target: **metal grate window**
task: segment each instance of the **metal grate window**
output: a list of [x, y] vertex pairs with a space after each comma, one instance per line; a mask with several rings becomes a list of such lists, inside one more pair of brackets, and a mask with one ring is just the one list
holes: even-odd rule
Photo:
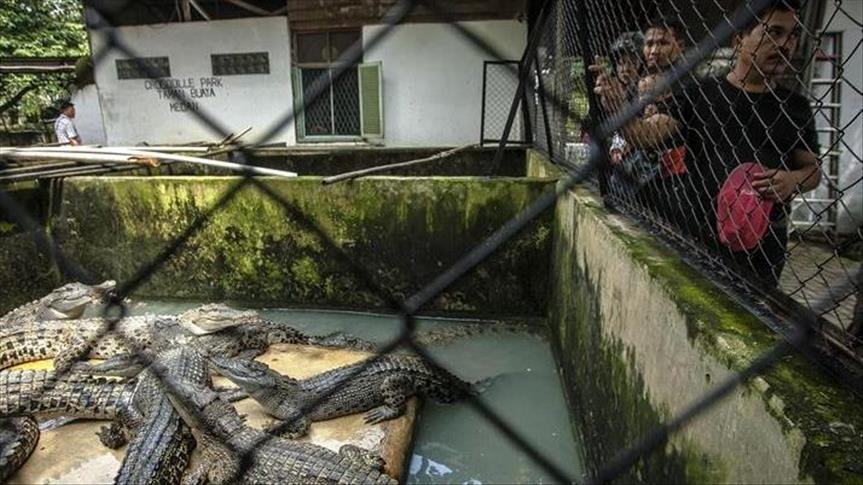
[[351, 46], [361, 44], [361, 33], [357, 31], [340, 32], [296, 33], [294, 56], [297, 68], [294, 72], [296, 86], [295, 91], [300, 90], [303, 99], [312, 98], [311, 94], [318, 90], [323, 90], [314, 102], [305, 103], [305, 110], [300, 129], [301, 138], [310, 137], [358, 137], [363, 135], [361, 117], [361, 96], [357, 66], [341, 67], [346, 69], [342, 76], [337, 77], [334, 70], [340, 66], [339, 60]]
[[119, 80], [130, 79], [144, 79], [170, 77], [171, 75], [169, 57], [148, 57], [146, 58], [116, 59], [116, 63], [117, 75]]
[[256, 52], [254, 53], [216, 54], [211, 54], [212, 72], [213, 76], [231, 75], [270, 74], [268, 52]]

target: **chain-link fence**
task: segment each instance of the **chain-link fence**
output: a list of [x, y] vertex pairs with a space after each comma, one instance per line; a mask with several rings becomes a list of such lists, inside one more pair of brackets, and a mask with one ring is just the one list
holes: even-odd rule
[[[517, 75], [518, 61], [486, 61], [483, 65], [483, 82], [480, 133], [480, 144], [499, 144], [506, 127], [510, 105], [516, 94], [519, 84]], [[513, 121], [508, 143], [529, 142], [530, 136], [525, 132], [531, 125], [525, 123], [525, 115], [528, 108], [533, 103], [523, 102], [519, 114]], [[523, 88], [522, 95], [526, 94]]]
[[[862, 336], [852, 322], [857, 286], [839, 295], [834, 286], [853, 278], [863, 256], [863, 168], [861, 140], [861, 76], [847, 67], [860, 61], [862, 15], [859, 2], [780, 2], [724, 42], [711, 38], [706, 26], [727, 22], [734, 2], [590, 2], [555, 2], [539, 43], [532, 90], [557, 94], [562, 106], [540, 106], [537, 113], [545, 110], [550, 137], [543, 135], [546, 121], [534, 115], [535, 145], [563, 163], [582, 164], [584, 140], [601, 123], [608, 123], [629, 103], [654, 95], [637, 116], [601, 142], [605, 162], [597, 181], [608, 204], [657, 230], [746, 300], [760, 290], [778, 288], [782, 294], [772, 303], [782, 309], [810, 308], [823, 297], [832, 302], [821, 311], [819, 325], [827, 345], [858, 364]], [[686, 49], [704, 40], [712, 42], [710, 55], [683, 78], [658, 92], [657, 84], [668, 78], [674, 63], [682, 60]], [[595, 96], [591, 112], [581, 107], [589, 96]]]
[[[535, 143], [567, 172], [555, 189], [544, 194], [427, 285], [403, 301], [388, 293], [359, 261], [351, 260], [327, 231], [264, 181], [248, 172], [153, 259], [119, 284], [104, 314], [107, 324], [78, 350], [83, 359], [101, 336], [110, 334], [125, 317], [125, 299], [177, 254], [243, 188], [252, 187], [278, 203], [286, 216], [305, 225], [400, 317], [403, 332], [366, 365], [400, 347], [407, 347], [435, 366], [447, 368], [413, 340], [416, 313], [549, 207], [565, 191], [593, 177], [613, 205], [663, 229], [663, 233], [700, 256], [723, 276], [742, 277], [768, 295], [791, 274], [794, 284], [786, 294], [809, 297], [789, 321], [786, 339], [620, 455], [590, 480], [602, 482], [612, 479], [668, 439], [669, 435], [752, 376], [767, 369], [793, 348], [810, 348], [810, 331], [820, 315], [837, 314], [842, 302], [853, 301], [855, 263], [847, 263], [845, 249], [861, 239], [859, 226], [844, 234], [838, 222], [853, 212], [853, 192], [861, 187], [860, 177], [842, 180], [825, 173], [825, 158], [839, 147], [838, 165], [850, 151], [852, 165], [861, 159], [847, 133], [860, 120], [859, 107], [847, 121], [819, 139], [818, 122], [810, 108], [809, 77], [797, 73], [772, 82], [772, 74], [787, 74], [781, 67], [795, 58], [797, 40], [823, 32], [809, 28], [797, 11], [767, 0], [754, 1], [734, 10], [719, 7], [712, 17], [702, 13], [697, 2], [616, 2], [547, 0], [543, 2], [520, 65], [510, 73], [518, 80], [502, 139], [508, 139], [521, 98], [533, 103], [529, 110]], [[436, 2], [400, 0], [381, 19], [386, 28], [343, 51], [326, 73], [302, 88], [307, 112], [345, 76], [353, 75], [363, 47], [368, 52], [419, 4], [445, 21], [452, 21]], [[52, 256], [68, 279], [91, 281], [85, 268], [78, 267], [8, 194], [0, 191], [0, 204], [20, 226], [34, 230], [42, 249]], [[567, 476], [519, 435], [505, 420], [474, 396], [467, 401], [555, 479], [565, 483], [582, 479]], [[800, 219], [826, 222], [791, 225], [789, 199], [825, 183], [834, 185], [836, 218], [803, 198]], [[118, 50], [131, 59], [142, 57], [106, 21], [101, 9], [91, 6], [86, 14], [91, 27], [108, 35], [107, 49], [93, 53], [94, 63], [101, 63], [109, 50]], [[733, 45], [731, 77], [714, 79], [698, 77], [696, 67], [729, 42]], [[813, 265], [816, 276], [802, 277], [793, 256], [802, 253], [817, 233], [828, 245], [829, 256]], [[254, 463], [253, 454], [275, 438], [268, 436], [240, 449], [228, 443], [225, 449], [242, 458], [228, 480], [240, 479]], [[504, 59], [460, 23], [451, 22], [453, 34], [468, 37], [492, 58]], [[220, 135], [228, 136], [218, 119], [201, 111], [190, 112]], [[303, 107], [286, 115], [266, 133], [271, 136], [302, 115]], [[840, 69], [834, 84], [843, 83], [843, 92], [860, 92], [860, 82], [849, 81]], [[848, 18], [859, 27], [860, 20], [835, 1], [836, 13], [823, 19]], [[172, 381], [164, 381], [165, 391], [181, 401], [189, 396]], [[146, 365], [152, 359], [149, 349], [125, 342]], [[857, 341], [838, 326], [835, 336], [846, 348]], [[810, 296], [817, 279], [827, 279], [827, 295]], [[301, 411], [308, 412], [339, 388], [334, 387]], [[311, 472], [295, 480], [326, 481], [328, 477]], [[180, 90], [167, 92], [177, 102], [189, 102]], [[841, 275], [827, 277], [829, 264], [839, 264]], [[657, 24], [649, 21], [662, 8], [667, 17]], [[247, 149], [238, 149], [233, 158], [244, 163]], [[151, 77], [158, 77], [149, 65], [140, 66]], [[847, 325], [851, 321], [837, 317], [836, 324]], [[802, 55], [804, 65], [817, 56]], [[593, 61], [593, 53], [611, 57]], [[828, 63], [843, 62], [825, 55]], [[363, 371], [359, 368], [340, 383]]]

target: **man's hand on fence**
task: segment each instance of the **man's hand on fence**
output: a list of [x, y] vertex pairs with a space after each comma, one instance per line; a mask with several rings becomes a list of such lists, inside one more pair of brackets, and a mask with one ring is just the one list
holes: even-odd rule
[[599, 98], [601, 103], [606, 110], [610, 112], [615, 112], [622, 106], [625, 101], [625, 90], [623, 85], [617, 77], [613, 74], [606, 58], [596, 56], [593, 64], [589, 66], [589, 70], [596, 76], [593, 91]]
[[776, 169], [773, 169], [762, 172], [753, 174], [753, 181], [752, 186], [766, 199], [782, 202], [787, 200], [797, 193], [800, 180], [797, 171], [789, 171]]

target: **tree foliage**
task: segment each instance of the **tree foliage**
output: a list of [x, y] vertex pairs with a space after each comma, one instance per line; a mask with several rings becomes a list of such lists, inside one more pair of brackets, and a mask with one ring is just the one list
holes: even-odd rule
[[[80, 0], [0, 0], [0, 57], [19, 57], [84, 56], [89, 54], [89, 47], [83, 17], [83, 6]], [[30, 117], [37, 115], [57, 97], [67, 94], [74, 76], [69, 74], [4, 74], [0, 80], [0, 104], [10, 99], [28, 85], [36, 83], [38, 88], [26, 94], [19, 104], [19, 110]]]

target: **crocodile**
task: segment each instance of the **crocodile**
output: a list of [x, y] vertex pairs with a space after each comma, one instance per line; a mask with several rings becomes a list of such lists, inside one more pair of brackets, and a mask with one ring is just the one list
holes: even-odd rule
[[366, 411], [365, 423], [373, 424], [401, 416], [404, 412], [407, 399], [414, 395], [425, 396], [444, 403], [451, 403], [472, 393], [471, 385], [448, 372], [415, 355], [396, 354], [381, 356], [327, 371], [309, 378], [299, 380], [280, 374], [259, 361], [213, 357], [211, 361], [216, 371], [239, 386], [269, 414], [288, 423], [270, 429], [291, 439], [307, 434], [311, 421], [319, 421]]
[[0, 372], [0, 428], [0, 444], [4, 451], [0, 452], [0, 477], [9, 476], [24, 464], [39, 440], [39, 427], [33, 415], [45, 418], [62, 415], [79, 418], [102, 419], [116, 419], [130, 400], [134, 387], [131, 382], [74, 373], [58, 376], [54, 371], [29, 369]]
[[52, 370], [40, 369], [25, 369], [0, 372], [0, 417], [36, 415], [43, 417], [66, 416], [91, 419], [116, 419], [119, 414], [131, 401], [136, 384], [134, 379], [119, 379], [72, 372], [61, 375]]
[[[116, 282], [109, 280], [97, 285], [89, 285], [81, 283], [70, 283], [53, 290], [46, 296], [18, 307], [0, 317], [0, 332], [25, 327], [35, 321], [61, 320], [80, 318], [89, 305], [101, 302], [115, 289]], [[24, 416], [0, 420], [0, 482], [4, 481], [25, 462], [36, 447], [39, 437], [38, 422], [31, 416]], [[4, 392], [0, 398], [8, 400], [9, 394]], [[7, 374], [4, 378], [12, 377]], [[5, 349], [9, 350], [8, 343]]]
[[172, 347], [159, 352], [153, 359], [151, 364], [140, 374], [131, 404], [120, 421], [132, 437], [122, 464], [115, 478], [116, 484], [159, 483], [179, 483], [187, 467], [196, 443], [190, 429], [175, 410], [167, 394], [174, 392], [166, 386], [180, 378], [195, 385], [206, 385], [209, 381], [209, 372], [207, 362], [195, 352], [183, 347]]
[[70, 283], [62, 286], [52, 291], [46, 296], [23, 305], [0, 317], [0, 328], [10, 326], [14, 324], [25, 324], [33, 321], [75, 319], [80, 318], [89, 305], [104, 301], [108, 294], [115, 289], [116, 284], [112, 279], [97, 285], [89, 285], [81, 283]]
[[[233, 310], [223, 305], [206, 305], [180, 316], [177, 321], [156, 320], [149, 325], [155, 332], [137, 332], [132, 345], [128, 345], [128, 352], [116, 356], [106, 363], [91, 367], [90, 372], [112, 371], [124, 375], [134, 375], [139, 364], [152, 362], [141, 375], [132, 404], [118, 422], [103, 430], [103, 442], [113, 440], [120, 445], [126, 436], [132, 436], [126, 456], [116, 478], [116, 483], [137, 483], [144, 482], [175, 483], [183, 472], [194, 444], [191, 433], [173, 409], [162, 384], [167, 379], [182, 375], [187, 381], [194, 378], [199, 385], [209, 381], [209, 365], [203, 358], [190, 358], [190, 355], [238, 355], [252, 357], [261, 353], [272, 343], [328, 344], [334, 341], [329, 337], [309, 337], [291, 328], [262, 320], [255, 312]], [[195, 325], [199, 331], [191, 332], [189, 324]], [[223, 324], [226, 319], [234, 323], [230, 325]]]
[[[79, 357], [110, 358], [120, 361], [131, 360], [137, 351], [179, 344], [191, 345], [204, 351], [227, 355], [257, 355], [273, 342], [307, 343], [315, 341], [289, 327], [267, 324], [257, 318], [255, 312], [241, 312], [222, 306], [207, 305], [177, 316], [146, 316], [125, 318], [108, 331], [109, 322], [101, 318], [62, 321], [64, 322], [32, 321], [13, 326], [0, 327], [0, 369], [35, 360], [55, 358], [55, 368], [59, 371], [69, 370]], [[102, 430], [100, 437], [106, 445], [121, 446], [130, 432], [121, 433], [122, 427], [116, 424]], [[15, 443], [10, 433], [6, 433], [13, 442], [5, 443], [6, 448], [18, 450], [30, 449], [36, 444], [31, 434], [20, 434]], [[181, 324], [189, 321], [210, 332], [193, 335]], [[118, 364], [112, 360], [89, 369], [93, 372], [114, 369]], [[232, 321], [235, 327], [215, 326], [220, 319]], [[47, 396], [59, 399], [64, 397], [63, 392], [52, 392]], [[20, 466], [27, 457], [11, 464]], [[67, 413], [74, 417], [76, 413]], [[91, 366], [84, 364], [85, 369]]]
[[[126, 366], [125, 360], [133, 359], [137, 351], [176, 345], [190, 345], [201, 351], [218, 355], [252, 357], [264, 352], [270, 344], [288, 343], [357, 348], [367, 344], [356, 340], [331, 336], [319, 337], [306, 335], [291, 327], [263, 319], [256, 312], [236, 310], [226, 306], [210, 304], [195, 308], [178, 315], [149, 315], [126, 317], [114, 324], [103, 318], [82, 319], [59, 322], [35, 322], [15, 328], [0, 329], [0, 369], [31, 361], [54, 358], [56, 368], [63, 369], [83, 358], [115, 359], [116, 363], [108, 362], [96, 367], [96, 371], [106, 371], [115, 366]], [[191, 326], [210, 329], [203, 333], [194, 333], [187, 329]]]
[[[210, 388], [210, 383], [205, 384], [183, 377], [172, 381], [169, 375], [169, 387], [173, 392], [166, 393], [175, 408], [193, 431], [204, 455], [201, 465], [187, 475], [185, 482], [198, 483], [203, 480], [215, 483], [360, 483], [393, 484], [398, 482], [382, 472], [383, 461], [371, 453], [347, 444], [337, 453], [317, 445], [288, 440], [270, 435], [248, 426], [230, 403]], [[204, 358], [189, 348], [183, 352], [197, 354], [197, 358]]]
[[25, 463], [36, 447], [39, 437], [39, 429], [38, 424], [34, 418], [28, 416], [24, 417], [0, 420], [0, 483], [5, 483], [8, 478]]

